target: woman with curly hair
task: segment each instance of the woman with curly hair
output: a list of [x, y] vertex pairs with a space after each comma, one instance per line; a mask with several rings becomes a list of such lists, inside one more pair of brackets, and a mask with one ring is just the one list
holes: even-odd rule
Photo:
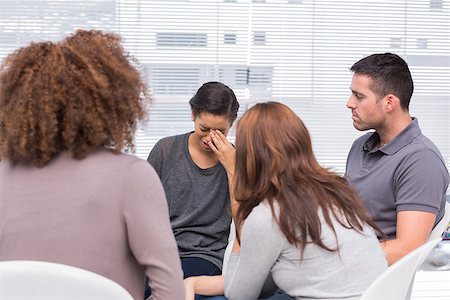
[[279, 288], [295, 299], [358, 299], [366, 288], [387, 268], [387, 262], [373, 228], [378, 228], [368, 215], [359, 199], [344, 178], [320, 166], [313, 153], [311, 140], [307, 129], [299, 117], [288, 107], [279, 102], [258, 103], [247, 111], [238, 122], [236, 134], [236, 157], [233, 184], [233, 190], [238, 206], [234, 221], [237, 229], [237, 236], [228, 260], [226, 271], [223, 277], [194, 277], [186, 279], [187, 299], [192, 299], [194, 292], [208, 295], [223, 293], [229, 300], [240, 299], [250, 300], [269, 296]]
[[134, 60], [125, 53], [119, 35], [97, 31], [80, 30], [57, 43], [47, 42], [32, 43], [11, 53], [1, 64], [0, 75], [0, 260], [35, 260], [57, 262], [89, 270], [109, 278], [125, 287], [135, 299], [143, 299], [145, 275], [149, 277], [154, 299], [182, 299], [184, 295], [182, 273], [175, 240], [171, 230], [164, 191], [158, 176], [148, 163], [133, 156], [122, 153], [124, 149], [133, 149], [134, 133], [137, 125], [146, 115], [146, 106], [150, 99], [146, 86]]

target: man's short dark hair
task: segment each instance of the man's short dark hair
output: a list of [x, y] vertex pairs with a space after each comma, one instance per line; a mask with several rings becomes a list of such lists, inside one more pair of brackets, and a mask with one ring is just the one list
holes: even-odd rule
[[381, 54], [373, 54], [362, 59], [355, 63], [354, 65], [349, 69], [357, 74], [365, 75], [371, 78], [372, 83], [370, 88], [377, 96], [381, 98], [389, 94], [393, 94], [399, 98], [402, 109], [408, 111], [409, 109], [409, 104], [414, 88], [413, 82], [410, 71], [406, 62], [398, 55], [391, 53], [383, 53]]

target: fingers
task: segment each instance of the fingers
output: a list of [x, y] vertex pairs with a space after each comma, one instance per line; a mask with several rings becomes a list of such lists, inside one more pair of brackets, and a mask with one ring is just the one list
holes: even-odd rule
[[226, 146], [230, 144], [225, 135], [219, 130], [211, 130], [210, 133], [210, 135], [214, 143], [216, 148], [220, 148], [222, 146]]
[[220, 139], [224, 142], [224, 141], [228, 142], [228, 141], [224, 134], [219, 130], [216, 130], [213, 132], [217, 134], [215, 135], [218, 135]]
[[219, 150], [217, 148], [217, 144], [214, 144], [217, 142], [209, 141], [208, 144], [209, 148], [216, 154], [219, 154]]
[[217, 149], [218, 144], [222, 142], [222, 139], [221, 141], [220, 137], [216, 131], [212, 130], [211, 130], [209, 134], [210, 134], [210, 138], [211, 137], [213, 142]]
[[223, 143], [215, 132], [211, 130], [209, 134], [211, 138], [211, 140], [208, 144], [211, 150], [217, 155], [221, 154], [220, 153], [220, 148], [224, 147], [223, 146]]
[[235, 149], [233, 145], [229, 142], [223, 133], [218, 130], [210, 131], [211, 142], [209, 142], [209, 148], [213, 151], [220, 162], [226, 170], [230, 177], [234, 173], [235, 153]]

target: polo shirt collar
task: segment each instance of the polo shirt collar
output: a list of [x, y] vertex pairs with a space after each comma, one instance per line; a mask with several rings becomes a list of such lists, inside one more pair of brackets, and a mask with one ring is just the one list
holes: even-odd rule
[[415, 138], [421, 134], [421, 131], [418, 122], [417, 118], [413, 117], [411, 122], [408, 126], [386, 145], [378, 149], [374, 149], [379, 142], [380, 138], [377, 132], [374, 132], [366, 141], [363, 145], [363, 149], [366, 151], [373, 152], [380, 151], [388, 155], [393, 155], [401, 149], [412, 142]]

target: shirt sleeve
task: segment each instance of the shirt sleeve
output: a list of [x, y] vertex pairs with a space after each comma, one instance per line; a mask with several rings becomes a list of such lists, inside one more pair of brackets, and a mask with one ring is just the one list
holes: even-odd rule
[[147, 160], [153, 167], [159, 176], [160, 177], [161, 177], [163, 164], [164, 159], [163, 158], [163, 152], [161, 146], [161, 141], [158, 141], [154, 146], [148, 156]]
[[396, 183], [396, 203], [397, 211], [406, 211], [410, 210], [431, 212], [437, 214], [441, 206], [441, 202], [448, 186], [448, 172], [445, 166], [433, 151], [424, 148], [423, 150], [417, 151], [406, 157], [402, 163], [396, 171], [395, 177]]
[[273, 282], [271, 275], [271, 270], [287, 241], [276, 223], [273, 219], [270, 209], [261, 204], [254, 208], [244, 223], [242, 232], [240, 253], [232, 253], [230, 256], [225, 277], [225, 295], [229, 300], [242, 299], [257, 299], [262, 292], [269, 294], [275, 292], [276, 286]]
[[123, 206], [126, 230], [131, 251], [140, 265], [144, 266], [145, 272], [149, 279], [149, 284], [152, 290], [152, 299], [156, 300], [167, 299], [179, 300], [184, 298], [183, 274], [176, 244], [170, 224], [168, 208], [163, 188], [159, 179], [153, 168], [143, 160], [133, 164], [129, 169], [123, 195], [124, 199]]

